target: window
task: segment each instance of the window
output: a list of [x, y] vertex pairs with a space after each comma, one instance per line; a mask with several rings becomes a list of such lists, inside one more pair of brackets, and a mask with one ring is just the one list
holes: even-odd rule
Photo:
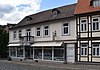
[[100, 44], [93, 44], [93, 56], [100, 56]]
[[53, 11], [53, 17], [56, 17], [58, 15], [58, 11]]
[[63, 61], [64, 54], [63, 56], [64, 52], [64, 49], [60, 48], [54, 48], [54, 60], [61, 61]]
[[99, 18], [92, 18], [92, 22], [93, 24], [92, 25], [93, 31], [98, 30], [99, 30], [99, 25], [100, 27], [99, 22]]
[[83, 20], [81, 20], [80, 27], [82, 29], [80, 29], [82, 32], [87, 31], [87, 20], [85, 19]]
[[44, 49], [44, 55], [43, 59], [46, 60], [52, 60], [52, 49]]
[[87, 46], [89, 45], [85, 44], [81, 44], [81, 54], [82, 56], [86, 56], [87, 54]]
[[69, 24], [68, 23], [64, 23], [63, 26], [63, 35], [68, 35], [69, 33]]
[[34, 59], [42, 59], [42, 48], [38, 48], [40, 49], [34, 49]]
[[15, 48], [11, 48], [10, 51], [10, 56], [12, 57], [16, 57], [16, 49]]
[[38, 27], [36, 29], [36, 36], [39, 37], [41, 36], [41, 29], [42, 28]]
[[27, 39], [25, 40], [30, 41], [31, 31], [31, 29], [27, 29]]
[[44, 36], [49, 36], [49, 26], [44, 26]]
[[17, 32], [15, 30], [13, 33], [13, 39], [16, 39], [17, 37]]
[[23, 57], [23, 48], [17, 48], [17, 57]]
[[94, 0], [93, 2], [93, 6], [96, 7], [100, 6], [100, 0]]
[[21, 29], [20, 31], [19, 29], [19, 39], [21, 37], [22, 33]]

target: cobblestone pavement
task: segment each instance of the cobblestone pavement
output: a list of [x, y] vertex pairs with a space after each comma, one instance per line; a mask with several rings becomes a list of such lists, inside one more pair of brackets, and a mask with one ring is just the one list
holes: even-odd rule
[[41, 62], [35, 63], [37, 62], [27, 61], [29, 62], [25, 61], [14, 61], [0, 60], [0, 70], [100, 70], [100, 64], [93, 65], [83, 64], [67, 64], [59, 63], [55, 63]]

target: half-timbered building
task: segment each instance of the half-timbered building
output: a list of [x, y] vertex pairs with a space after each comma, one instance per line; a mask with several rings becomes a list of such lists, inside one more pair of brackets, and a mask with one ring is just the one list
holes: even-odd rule
[[100, 62], [100, 0], [78, 0], [78, 1], [75, 12], [76, 18], [76, 25], [77, 41], [77, 55], [78, 53], [77, 57], [78, 55], [77, 61], [86, 62]]

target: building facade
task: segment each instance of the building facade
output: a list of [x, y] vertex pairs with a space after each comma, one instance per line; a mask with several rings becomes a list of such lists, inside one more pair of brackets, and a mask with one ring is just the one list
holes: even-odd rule
[[76, 20], [76, 29], [77, 33], [76, 31], [77, 35], [77, 47], [78, 53], [77, 51], [78, 56], [78, 60], [76, 61], [87, 62], [100, 62], [100, 0], [78, 0], [78, 2], [75, 10]]
[[76, 5], [77, 4], [73, 4], [71, 5], [64, 6], [62, 7], [56, 8], [41, 12], [31, 15], [27, 16], [22, 20], [15, 26], [11, 28], [10, 27], [9, 36], [9, 56], [13, 59], [31, 59], [36, 60], [49, 61], [53, 61], [66, 62], [73, 63], [75, 62], [77, 57], [76, 56], [76, 38], [76, 22], [74, 14], [75, 9]]

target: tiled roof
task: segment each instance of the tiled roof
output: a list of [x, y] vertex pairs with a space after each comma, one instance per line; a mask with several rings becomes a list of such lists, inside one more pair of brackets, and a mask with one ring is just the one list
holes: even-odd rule
[[[22, 20], [15, 26], [12, 28], [16, 28], [17, 27], [29, 25], [39, 23], [47, 21], [50, 21], [58, 19], [70, 17], [74, 16], [74, 12], [75, 10], [76, 4], [70, 4], [72, 5], [68, 5], [56, 8], [56, 9], [60, 11], [60, 12], [57, 16], [53, 17], [53, 15], [52, 11], [56, 10], [54, 9], [52, 9], [44, 11], [34, 14], [27, 16]], [[29, 19], [29, 21], [26, 20]]]
[[100, 7], [95, 7], [91, 6], [90, 2], [91, 4], [91, 0], [78, 0], [78, 2], [76, 6], [75, 13], [73, 14], [80, 14], [93, 12], [98, 11], [100, 11]]

